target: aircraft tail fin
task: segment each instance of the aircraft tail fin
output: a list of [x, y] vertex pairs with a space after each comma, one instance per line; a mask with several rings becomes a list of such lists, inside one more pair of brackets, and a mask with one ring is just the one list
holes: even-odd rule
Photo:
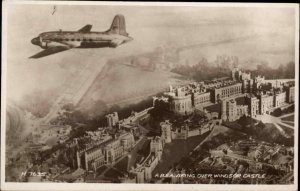
[[106, 32], [109, 32], [111, 34], [119, 34], [124, 36], [128, 36], [128, 33], [126, 32], [125, 19], [123, 15], [118, 14], [118, 15], [115, 16], [112, 23], [110, 29]]

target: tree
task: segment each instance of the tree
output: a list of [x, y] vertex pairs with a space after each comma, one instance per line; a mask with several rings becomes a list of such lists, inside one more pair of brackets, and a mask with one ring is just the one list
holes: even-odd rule
[[74, 111], [75, 109], [75, 108], [74, 104], [70, 103], [65, 105], [62, 107], [62, 109], [70, 112], [70, 111]]
[[278, 108], [274, 110], [273, 115], [277, 117], [281, 116], [282, 114], [282, 110], [279, 108]]

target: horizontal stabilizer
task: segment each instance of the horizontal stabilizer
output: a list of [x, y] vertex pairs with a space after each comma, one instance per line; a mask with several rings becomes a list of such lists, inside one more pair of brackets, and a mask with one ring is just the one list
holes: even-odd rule
[[123, 40], [122, 40], [114, 39], [116, 40], [112, 40], [111, 43], [113, 47], [116, 47], [120, 45], [121, 43], [122, 45]]

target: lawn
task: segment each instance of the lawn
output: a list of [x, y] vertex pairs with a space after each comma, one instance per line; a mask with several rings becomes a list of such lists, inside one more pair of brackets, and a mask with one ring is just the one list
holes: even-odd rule
[[245, 97], [239, 97], [237, 98], [236, 99], [237, 105], [245, 105]]
[[128, 157], [125, 157], [117, 163], [114, 167], [124, 172], [127, 172], [127, 169]]
[[105, 177], [114, 178], [122, 177], [124, 175], [122, 173], [112, 168], [110, 169], [105, 173]]
[[211, 112], [216, 112], [220, 113], [221, 111], [221, 103], [219, 103], [217, 104], [211, 105], [204, 108], [205, 109]]
[[292, 121], [294, 122], [294, 117], [296, 116], [292, 115], [290, 116], [289, 116], [281, 118], [281, 120]]
[[103, 165], [105, 166], [101, 166], [101, 167], [97, 169], [97, 174], [100, 174], [107, 169], [107, 166]]
[[281, 122], [292, 126], [296, 125], [294, 123], [294, 122], [283, 121]]

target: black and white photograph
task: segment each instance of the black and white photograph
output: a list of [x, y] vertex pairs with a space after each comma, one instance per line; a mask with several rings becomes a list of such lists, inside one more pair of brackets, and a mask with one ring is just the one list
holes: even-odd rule
[[1, 146], [1, 190], [206, 190], [297, 190], [298, 178], [299, 41], [299, 4], [221, 3], [103, 2], [59, 1], [2, 1], [3, 8], [2, 15]]

